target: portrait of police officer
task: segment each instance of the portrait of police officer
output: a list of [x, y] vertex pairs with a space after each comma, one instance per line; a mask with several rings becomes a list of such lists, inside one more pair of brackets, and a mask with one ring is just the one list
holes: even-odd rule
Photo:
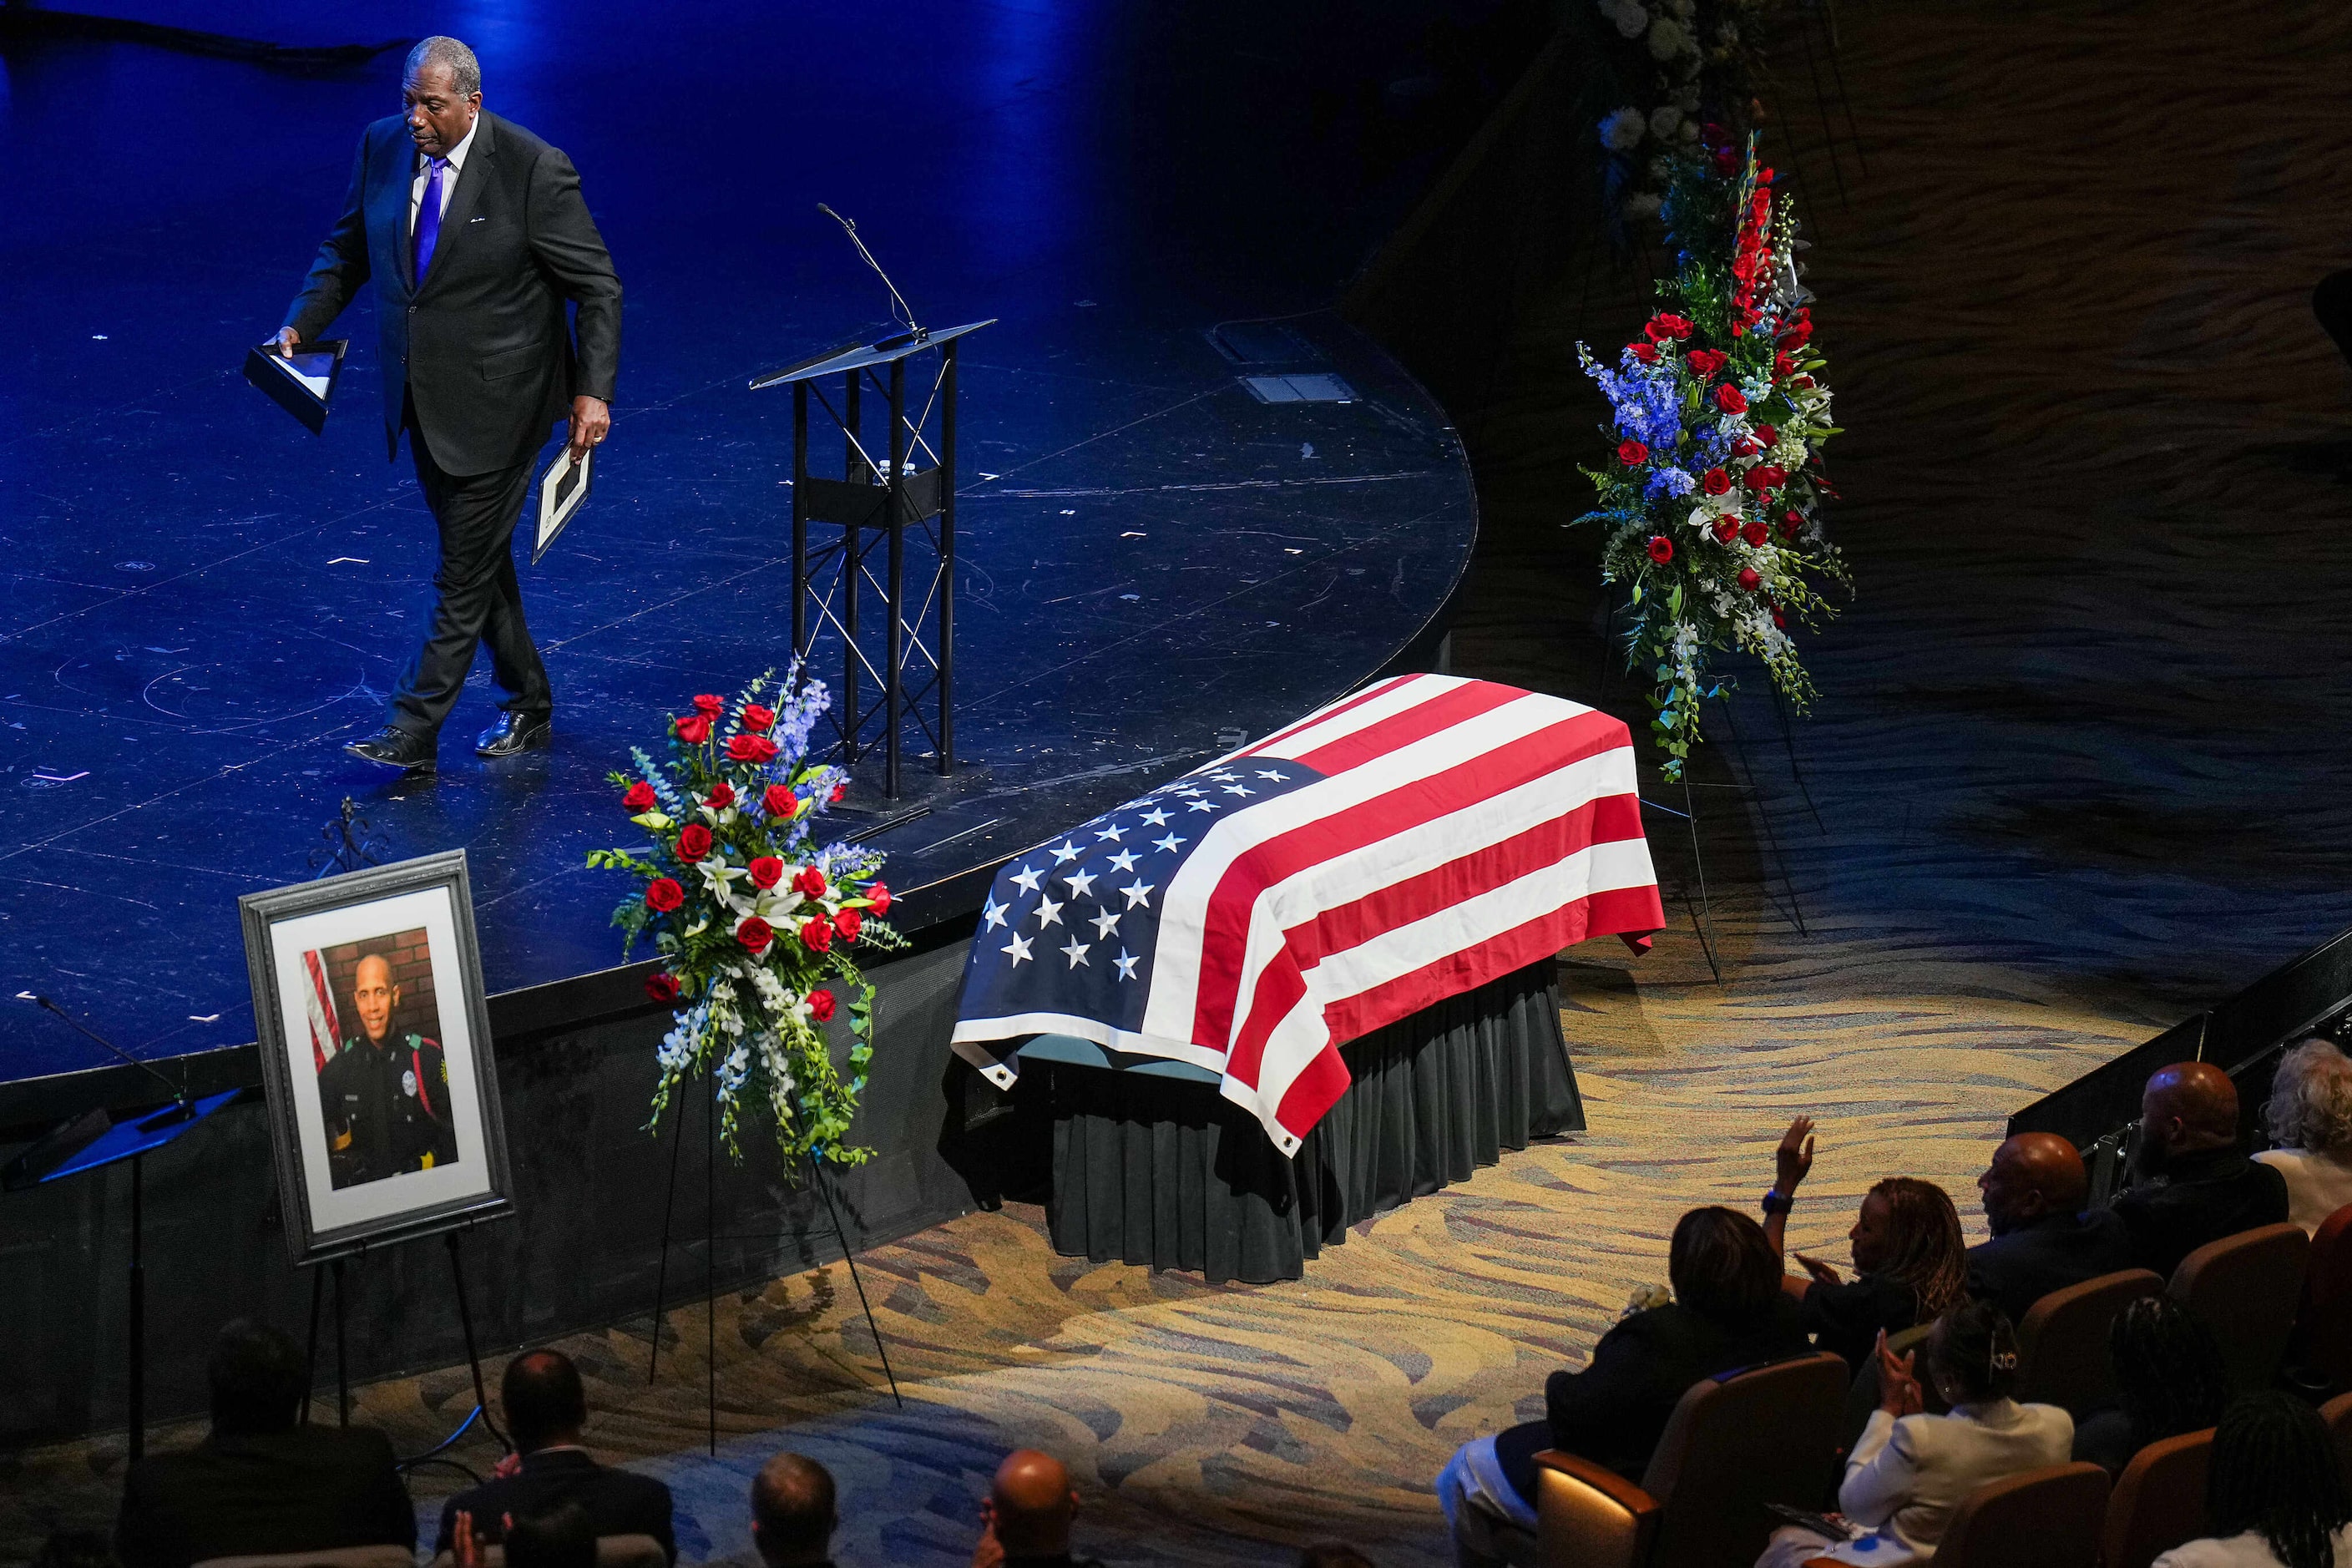
[[344, 1041], [319, 1077], [332, 1186], [338, 1189], [454, 1163], [457, 1157], [445, 1055], [437, 1042], [416, 1032], [394, 1033], [393, 1026], [402, 994], [387, 959], [376, 952], [362, 955], [354, 971], [352, 999], [360, 1031]]

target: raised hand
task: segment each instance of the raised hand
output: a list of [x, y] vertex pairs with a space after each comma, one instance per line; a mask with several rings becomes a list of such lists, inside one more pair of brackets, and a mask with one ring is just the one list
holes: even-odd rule
[[1897, 1357], [1887, 1350], [1885, 1331], [1882, 1329], [1877, 1337], [1875, 1350], [1881, 1378], [1880, 1409], [1897, 1417], [1922, 1413], [1925, 1405], [1922, 1392], [1915, 1375], [1916, 1351]]
[[1822, 1261], [1804, 1254], [1791, 1254], [1795, 1262], [1806, 1269], [1812, 1279], [1823, 1284], [1833, 1286], [1842, 1283], [1841, 1276], [1834, 1268]]
[[1812, 1167], [1814, 1151], [1812, 1118], [1800, 1115], [1792, 1122], [1775, 1151], [1776, 1163], [1775, 1189], [1784, 1196], [1791, 1196]]

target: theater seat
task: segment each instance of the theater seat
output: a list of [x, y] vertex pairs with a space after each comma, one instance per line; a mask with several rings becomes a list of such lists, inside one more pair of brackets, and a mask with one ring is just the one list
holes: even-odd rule
[[2328, 1401], [2320, 1407], [2322, 1415], [2335, 1439], [2342, 1462], [2347, 1484], [2352, 1486], [2352, 1393], [2347, 1393]]
[[234, 1555], [205, 1559], [194, 1564], [194, 1568], [414, 1568], [415, 1554], [412, 1549], [388, 1543], [281, 1553]]
[[2291, 1365], [2313, 1377], [2315, 1386], [2332, 1392], [2352, 1390], [2352, 1205], [2346, 1205], [2323, 1221], [2311, 1238], [2301, 1301], [2288, 1358]]
[[[642, 1532], [597, 1537], [596, 1543], [596, 1568], [668, 1568], [668, 1560], [657, 1540]], [[502, 1545], [488, 1545], [480, 1551], [481, 1568], [504, 1568], [505, 1560]], [[454, 1553], [445, 1551], [433, 1557], [430, 1568], [454, 1568]], [[354, 1568], [378, 1568], [373, 1563]], [[410, 1559], [404, 1553], [403, 1563], [410, 1563]]]
[[2102, 1557], [2103, 1568], [2147, 1568], [2158, 1555], [2182, 1542], [2206, 1535], [2205, 1484], [2215, 1429], [2207, 1429], [2161, 1440], [2138, 1451], [2116, 1479], [2107, 1506]]
[[1537, 1455], [1539, 1560], [1550, 1568], [1705, 1568], [1751, 1563], [1761, 1553], [1775, 1522], [1765, 1503], [1823, 1506], [1834, 1483], [1842, 1412], [1848, 1380], [1844, 1362], [1822, 1352], [1703, 1381], [1683, 1394], [1638, 1486], [1580, 1457], [1551, 1450]]
[[2078, 1419], [2114, 1400], [2115, 1391], [2108, 1350], [2109, 1332], [2116, 1316], [2132, 1300], [2161, 1292], [2165, 1283], [2149, 1269], [2131, 1269], [2105, 1275], [2047, 1294], [2035, 1302], [2017, 1326], [2020, 1353], [2019, 1384], [2014, 1396], [2021, 1402], [2058, 1405]]
[[1936, 1568], [2096, 1568], [2110, 1489], [2107, 1474], [2095, 1464], [2070, 1463], [2023, 1472], [1980, 1487], [1963, 1500], [1948, 1522], [1933, 1559]]
[[2213, 1331], [2241, 1391], [2266, 1390], [2274, 1383], [2294, 1326], [2311, 1242], [2298, 1225], [2281, 1223], [2229, 1236], [2192, 1251], [2175, 1270], [2168, 1290]]

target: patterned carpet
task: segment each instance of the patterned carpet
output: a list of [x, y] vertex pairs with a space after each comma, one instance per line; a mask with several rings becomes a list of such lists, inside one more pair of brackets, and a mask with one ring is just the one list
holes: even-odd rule
[[[1706, 751], [1700, 792], [1720, 986], [1686, 919], [1640, 962], [1601, 943], [1569, 954], [1567, 1024], [1593, 1126], [1366, 1225], [1289, 1285], [1228, 1288], [1055, 1257], [1034, 1210], [969, 1215], [863, 1259], [906, 1405], [893, 1406], [841, 1268], [718, 1304], [718, 1457], [705, 1452], [703, 1309], [673, 1312], [651, 1387], [646, 1322], [566, 1342], [593, 1376], [593, 1446], [671, 1482], [688, 1559], [744, 1558], [748, 1472], [780, 1446], [815, 1454], [843, 1483], [844, 1563], [965, 1562], [986, 1472], [1015, 1443], [1066, 1456], [1085, 1494], [1081, 1545], [1111, 1562], [1267, 1563], [1318, 1537], [1354, 1540], [1387, 1568], [1447, 1561], [1429, 1479], [1460, 1440], [1536, 1411], [1542, 1374], [1580, 1358], [1636, 1283], [1658, 1279], [1673, 1218], [1696, 1202], [1752, 1203], [1789, 1115], [1819, 1117], [1822, 1154], [1791, 1237], [1838, 1260], [1854, 1201], [1876, 1176], [1901, 1172], [1943, 1182], [1981, 1235], [1971, 1182], [2010, 1111], [2352, 920], [2352, 733], [2336, 720], [2352, 651], [2347, 380], [2304, 304], [2312, 280], [2342, 263], [2351, 178], [2336, 118], [2352, 28], [2341, 9], [2107, 0], [2061, 7], [1883, 0], [1842, 10], [1843, 71], [1870, 173], [1842, 150], [1851, 200], [1839, 204], [1809, 87], [1785, 89], [1786, 132], [1814, 209], [1820, 319], [1850, 434], [1832, 448], [1862, 600], [1810, 649], [1824, 700], [1784, 750], [1773, 709], [1750, 695]], [[1528, 321], [1487, 406], [1458, 410], [1479, 470], [1488, 531], [1457, 646], [1457, 668], [1610, 704], [1632, 694], [1596, 683], [1588, 558], [1563, 531], [1595, 406], [1572, 369], [1575, 336], [1614, 342], [1639, 307], [1603, 270], [1567, 279]], [[120, 1439], [0, 1458], [0, 1557], [22, 1556], [52, 1527], [108, 1518]], [[360, 1411], [413, 1451], [446, 1431], [471, 1399], [462, 1368], [366, 1388]], [[1678, 824], [1653, 823], [1669, 878], [1696, 889]]]

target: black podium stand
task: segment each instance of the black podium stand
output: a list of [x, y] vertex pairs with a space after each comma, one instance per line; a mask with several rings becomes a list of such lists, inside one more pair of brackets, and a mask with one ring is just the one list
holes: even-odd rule
[[[806, 670], [817, 635], [829, 628], [842, 638], [841, 686], [826, 720], [835, 729], [840, 763], [851, 768], [881, 751], [880, 795], [896, 803], [906, 790], [902, 736], [909, 721], [942, 778], [954, 773], [952, 695], [957, 356], [960, 338], [992, 323], [993, 319], [942, 330], [914, 331], [836, 351], [752, 381], [752, 390], [789, 384], [793, 393], [793, 647]], [[809, 466], [809, 407], [812, 395], [844, 436], [845, 470], [840, 479], [812, 475]], [[929, 577], [911, 605], [907, 591], [907, 541], [917, 532], [932, 552]], [[864, 395], [869, 384], [887, 404], [887, 442], [869, 444], [864, 426]], [[924, 356], [937, 356], [920, 367], [931, 378], [919, 411], [908, 414], [908, 364]], [[883, 598], [880, 637], [863, 610], [869, 592]], [[811, 523], [836, 526], [841, 535], [810, 549]], [[836, 375], [841, 377], [837, 407], [820, 383]], [[877, 579], [870, 558], [878, 547], [887, 552], [883, 575]]]

